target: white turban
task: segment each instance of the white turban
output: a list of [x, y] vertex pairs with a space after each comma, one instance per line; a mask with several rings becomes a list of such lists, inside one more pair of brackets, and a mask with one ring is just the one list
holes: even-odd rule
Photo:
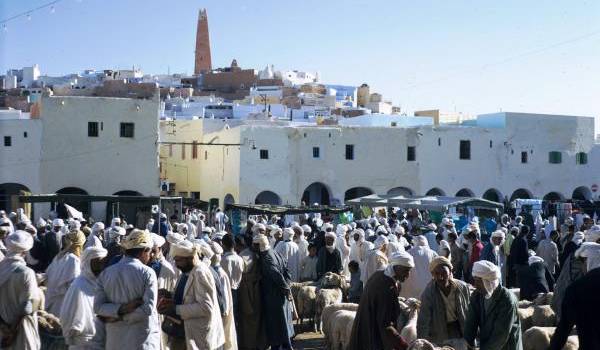
[[375, 234], [373, 230], [369, 229], [368, 228], [365, 232], [365, 236], [368, 237], [370, 237], [374, 235]]
[[134, 249], [140, 248], [149, 249], [153, 248], [154, 244], [152, 237], [149, 232], [140, 230], [134, 229], [130, 234], [126, 236], [121, 240], [120, 244], [125, 250]]
[[389, 244], [389, 241], [387, 237], [383, 235], [380, 235], [374, 242], [374, 248], [377, 249], [378, 249], [387, 244]]
[[501, 241], [499, 245], [497, 246], [501, 246], [504, 244], [505, 238], [505, 234], [503, 230], [497, 230], [493, 232], [491, 237], [490, 240], [491, 242], [491, 238], [501, 238]]
[[258, 223], [253, 226], [252, 229], [253, 234], [259, 234], [259, 231], [266, 231], [266, 226], [263, 224], [262, 223]]
[[158, 248], [162, 247], [165, 243], [166, 242], [165, 238], [155, 233], [150, 233], [152, 237], [153, 242], [153, 246]]
[[404, 251], [400, 251], [393, 254], [389, 257], [389, 266], [403, 266], [412, 268], [415, 266], [414, 261], [412, 255]]
[[446, 249], [450, 252], [451, 252], [451, 248], [449, 244], [446, 240], [441, 240], [439, 245], [439, 249]]
[[91, 279], [95, 280], [95, 276], [91, 268], [91, 261], [94, 259], [100, 258], [100, 259], [104, 258], [108, 255], [108, 251], [104, 248], [95, 246], [91, 246], [83, 250], [81, 257], [81, 268], [82, 274]]
[[539, 256], [535, 255], [533, 255], [528, 258], [528, 264], [531, 265], [535, 263], [541, 262], [542, 264], [544, 261], [544, 259]]
[[44, 219], [40, 217], [37, 222], [37, 227], [40, 228], [44, 227], [48, 224], [47, 223]]
[[581, 245], [575, 253], [575, 257], [587, 258], [587, 272], [595, 268], [600, 267], [600, 244], [593, 242], [586, 242]]
[[116, 217], [111, 220], [111, 226], [117, 226], [121, 225], [121, 219], [118, 217]]
[[170, 243], [171, 244], [177, 244], [185, 240], [185, 237], [182, 235], [178, 233], [174, 232], [168, 232], [166, 235], [166, 241]]
[[312, 232], [312, 228], [308, 225], [302, 225], [301, 227], [305, 234], [306, 233], [310, 233]]
[[399, 225], [397, 225], [394, 229], [394, 233], [399, 235], [403, 235], [405, 234], [405, 230], [403, 226]]
[[588, 242], [598, 242], [599, 239], [600, 241], [600, 225], [595, 225], [588, 229], [585, 233], [585, 241]]
[[78, 221], [74, 219], [69, 219], [68, 223], [68, 227], [70, 231], [79, 230], [80, 230], [81, 226], [81, 223]]
[[198, 253], [199, 249], [198, 245], [186, 240], [184, 240], [171, 245], [169, 254], [173, 257], [193, 257], [194, 265], [198, 265], [199, 261]]
[[376, 234], [381, 235], [387, 235], [388, 233], [387, 228], [386, 230], [385, 226], [381, 225], [382, 226], [378, 226], [376, 230]]
[[327, 223], [323, 224], [321, 228], [322, 228], [323, 231], [328, 231], [329, 229], [333, 229], [333, 225], [330, 223]]
[[204, 240], [200, 239], [193, 240], [195, 241], [193, 242], [197, 244], [198, 250], [204, 257], [205, 258], [209, 260], [208, 262], [210, 265], [210, 259], [213, 257], [214, 253], [209, 243]]
[[63, 227], [64, 225], [64, 221], [61, 219], [58, 218], [53, 220], [52, 225], [54, 227]]
[[482, 279], [486, 292], [484, 296], [488, 300], [492, 295], [496, 288], [499, 286], [501, 275], [500, 269], [496, 265], [489, 261], [482, 260], [474, 263], [472, 270], [472, 275]]
[[125, 229], [121, 228], [123, 227], [116, 226], [114, 227], [112, 227], [109, 231], [109, 236], [111, 239], [115, 239], [117, 237], [121, 237], [125, 235], [126, 233]]
[[218, 243], [213, 241], [213, 242], [210, 243], [210, 246], [213, 251], [214, 254], [219, 255], [223, 254], [223, 248]]
[[100, 231], [105, 229], [105, 227], [104, 223], [100, 222], [97, 222], [92, 225], [92, 233], [96, 233]]
[[418, 246], [425, 247], [429, 247], [429, 245], [427, 239], [422, 235], [420, 235], [413, 238], [413, 243], [414, 241], [415, 246], [420, 247]]
[[338, 224], [336, 228], [336, 232], [337, 236], [344, 236], [346, 234], [347, 230], [347, 229], [346, 225], [342, 224]]
[[289, 241], [293, 240], [294, 236], [294, 232], [293, 229], [289, 228], [285, 228], [283, 231], [283, 240], [285, 241]]
[[34, 240], [31, 234], [25, 231], [21, 230], [17, 230], [6, 237], [4, 242], [9, 253], [15, 253], [13, 254], [23, 253], [29, 251], [33, 246]]
[[259, 248], [261, 252], [262, 252], [266, 251], [270, 249], [270, 246], [268, 238], [265, 235], [261, 234], [257, 234], [253, 239], [253, 244], [259, 244]]
[[331, 238], [335, 240], [336, 239], [336, 235], [332, 232], [327, 232], [326, 231], [325, 238]]
[[577, 244], [578, 245], [582, 244], [583, 241], [585, 237], [584, 233], [580, 231], [576, 232], [575, 232], [571, 241]]

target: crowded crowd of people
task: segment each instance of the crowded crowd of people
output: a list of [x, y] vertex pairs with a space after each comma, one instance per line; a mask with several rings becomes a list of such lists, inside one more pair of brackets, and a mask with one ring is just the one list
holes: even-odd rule
[[[416, 330], [418, 338], [440, 345], [449, 339], [458, 340], [466, 348], [522, 350], [521, 322], [517, 314], [518, 300], [534, 300], [540, 294], [554, 292], [552, 306], [559, 320], [550, 347], [560, 350], [575, 327], [581, 349], [600, 349], [600, 304], [595, 299], [600, 290], [600, 228], [590, 216], [568, 217], [560, 224], [555, 218], [530, 222], [527, 216], [502, 216], [482, 231], [478, 217], [456, 219], [446, 215], [437, 226], [425, 211], [381, 211], [361, 220], [343, 220], [314, 213], [283, 217], [263, 215], [250, 216], [239, 234], [233, 235], [227, 214], [219, 209], [210, 215], [192, 209], [181, 217], [158, 214], [143, 227], [134, 227], [118, 216], [107, 225], [99, 221], [56, 218], [56, 214], [32, 223], [21, 209], [16, 213], [0, 213], [0, 349], [40, 349], [46, 337], [39, 314], [56, 316], [60, 322], [60, 338], [71, 349], [292, 349], [294, 344], [296, 307], [291, 288], [293, 283], [318, 281], [330, 272], [345, 277], [349, 286], [344, 292], [344, 302], [358, 304], [348, 348], [353, 350], [408, 349], [412, 343], [398, 331], [399, 297], [419, 299], [420, 309]], [[518, 296], [510, 290], [519, 288]]]

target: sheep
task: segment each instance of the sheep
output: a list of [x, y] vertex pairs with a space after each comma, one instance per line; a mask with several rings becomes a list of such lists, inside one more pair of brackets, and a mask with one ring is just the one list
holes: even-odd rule
[[540, 327], [551, 327], [556, 325], [556, 316], [550, 305], [543, 305], [541, 306], [534, 306], [533, 309], [534, 309], [532, 317], [532, 325]]
[[315, 308], [317, 287], [313, 286], [302, 286], [298, 292], [297, 297], [297, 309], [299, 317], [299, 323], [303, 324], [304, 319], [308, 317], [310, 323], [311, 321], [314, 323]]
[[453, 350], [453, 348], [451, 347], [445, 346], [441, 347], [437, 347], [428, 341], [424, 339], [417, 339], [409, 345], [408, 350]]
[[291, 294], [292, 294], [294, 301], [297, 306], [298, 302], [298, 294], [300, 290], [301, 289], [306, 286], [313, 285], [314, 285], [314, 282], [302, 282], [300, 283], [296, 282], [292, 282], [290, 285]]
[[518, 308], [517, 311], [521, 324], [521, 328], [522, 332], [524, 332], [533, 326], [533, 324], [532, 317], [534, 312], [534, 308], [533, 307], [529, 307], [527, 308]]
[[[332, 318], [331, 316], [337, 311], [342, 310], [354, 311], [355, 313], [358, 309], [358, 304], [350, 303], [340, 303], [338, 304], [333, 304], [325, 307], [322, 312], [321, 317], [321, 321], [323, 329], [322, 330], [326, 337], [326, 338], [332, 333], [329, 331]], [[315, 319], [315, 324], [320, 321], [317, 319]]]
[[332, 314], [329, 323], [328, 330], [331, 332], [328, 335], [328, 343], [330, 348], [334, 350], [342, 350], [347, 348], [348, 344], [351, 334], [352, 326], [350, 326], [350, 334], [347, 334], [347, 325], [353, 325], [354, 320], [356, 315], [356, 311], [339, 310]]
[[554, 295], [553, 291], [548, 293], [539, 293], [533, 302], [533, 304], [538, 306], [545, 305], [552, 305]]
[[[556, 329], [555, 327], [540, 327], [534, 326], [527, 330], [523, 335], [523, 350], [544, 350], [549, 348], [550, 342], [553, 335]], [[568, 337], [567, 342], [563, 348], [563, 350], [574, 350], [578, 349], [579, 345], [578, 339], [577, 335], [572, 335]]]
[[320, 332], [322, 329], [322, 319], [321, 315], [325, 307], [332, 304], [337, 304], [341, 303], [342, 299], [342, 290], [337, 288], [335, 289], [321, 289], [317, 291], [315, 306], [315, 317], [314, 315], [315, 323], [315, 331]]
[[321, 281], [322, 289], [318, 289], [316, 293], [315, 312], [315, 331], [321, 331], [322, 327], [322, 322], [321, 315], [324, 308], [329, 305], [334, 304], [341, 303], [344, 289], [347, 289], [347, 283], [343, 277], [334, 273], [328, 272], [323, 277]]
[[417, 339], [417, 326], [418, 312], [420, 308], [421, 304], [419, 300], [411, 298], [407, 300], [408, 310], [404, 310], [405, 315], [398, 317], [403, 319], [407, 318], [406, 322], [401, 326], [400, 322], [397, 322], [397, 328], [399, 332], [403, 339], [409, 343]]
[[532, 301], [526, 300], [520, 300], [522, 301], [518, 301], [518, 308], [528, 308], [534, 306], [534, 303]]

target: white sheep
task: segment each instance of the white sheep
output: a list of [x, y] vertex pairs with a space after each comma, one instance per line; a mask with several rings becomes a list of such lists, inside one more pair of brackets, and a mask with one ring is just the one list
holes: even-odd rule
[[533, 326], [533, 324], [532, 317], [534, 312], [534, 308], [533, 307], [530, 307], [526, 308], [519, 308], [517, 309], [517, 313], [521, 323], [521, 328], [522, 332], [524, 332]]
[[[406, 342], [410, 343], [417, 339], [417, 326], [418, 312], [420, 308], [421, 304], [419, 300], [411, 298], [406, 301], [408, 308], [407, 310], [403, 310], [404, 315], [401, 315], [397, 323], [397, 329], [402, 337]], [[406, 322], [402, 321], [406, 320]]]
[[543, 305], [539, 306], [533, 306], [532, 322], [532, 326], [543, 327], [552, 327], [556, 325], [556, 316], [550, 305]]
[[350, 325], [350, 336], [353, 323], [356, 315], [356, 311], [339, 310], [332, 314], [329, 323], [328, 329], [330, 333], [328, 336], [328, 342], [330, 349], [337, 350], [342, 350], [347, 348], [350, 338], [347, 334], [347, 326]]
[[418, 339], [414, 341], [409, 345], [408, 350], [453, 350], [453, 348], [445, 346], [441, 347], [436, 347], [435, 345], [424, 339]]
[[[331, 326], [332, 315], [337, 311], [342, 310], [352, 311], [356, 312], [358, 309], [358, 304], [350, 303], [340, 303], [338, 304], [333, 304], [325, 307], [322, 312], [321, 319], [323, 333], [325, 333], [326, 341], [331, 333], [329, 330]], [[320, 322], [316, 318], [315, 323]]]
[[[549, 348], [551, 339], [556, 329], [555, 327], [540, 327], [534, 326], [527, 330], [523, 335], [523, 350], [545, 350]], [[577, 350], [579, 347], [578, 337], [576, 335], [572, 335], [568, 337], [567, 342], [563, 348], [563, 350]]]
[[298, 322], [302, 325], [305, 318], [309, 318], [309, 323], [311, 320], [314, 324], [315, 309], [316, 299], [317, 287], [313, 286], [302, 286], [298, 292], [297, 297], [297, 301], [296, 305], [299, 318]]
[[322, 324], [323, 324], [321, 315], [323, 311], [328, 305], [337, 304], [341, 303], [342, 299], [342, 290], [338, 288], [333, 289], [321, 289], [317, 291], [316, 299], [315, 304], [315, 331], [320, 332], [322, 329]]

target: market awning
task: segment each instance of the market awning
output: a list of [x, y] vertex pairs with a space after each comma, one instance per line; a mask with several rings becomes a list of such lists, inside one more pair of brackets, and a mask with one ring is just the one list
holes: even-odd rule
[[246, 211], [249, 215], [258, 214], [277, 214], [282, 215], [291, 214], [289, 215], [308, 213], [342, 213], [351, 210], [351, 206], [284, 206], [278, 205], [256, 204], [229, 204], [226, 209], [237, 209]]
[[[427, 196], [396, 196], [385, 198], [386, 196], [371, 195], [352, 200], [345, 203], [356, 206], [387, 207], [412, 208], [417, 209], [444, 211], [451, 207], [468, 207], [478, 209], [503, 209], [503, 204], [487, 200], [482, 198], [470, 197]], [[375, 197], [380, 197], [379, 201]]]

